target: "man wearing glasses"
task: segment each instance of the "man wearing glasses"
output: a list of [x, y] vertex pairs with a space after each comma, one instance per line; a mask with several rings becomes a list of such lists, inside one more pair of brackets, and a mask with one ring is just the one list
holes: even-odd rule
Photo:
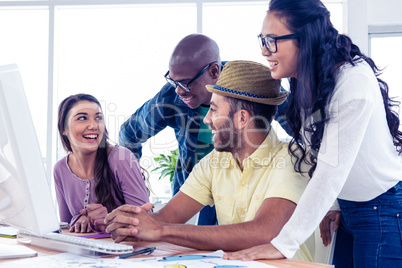
[[[173, 180], [173, 195], [177, 193], [187, 178], [195, 164], [213, 149], [212, 134], [207, 125], [203, 123], [203, 119], [208, 111], [212, 94], [205, 89], [206, 84], [215, 84], [220, 74], [222, 67], [218, 46], [215, 41], [205, 35], [193, 34], [182, 39], [175, 48], [169, 61], [169, 70], [165, 75], [167, 82], [158, 93], [135, 112], [127, 121], [122, 124], [119, 135], [120, 145], [127, 147], [140, 159], [142, 148], [141, 144], [168, 126], [174, 129], [179, 148], [179, 155]], [[203, 225], [216, 224], [215, 210], [207, 206], [200, 212], [198, 224]], [[282, 125], [286, 120], [276, 118]], [[281, 105], [278, 109], [281, 113], [285, 105]]]
[[[204, 35], [192, 34], [182, 39], [175, 48], [169, 61], [169, 70], [165, 76], [167, 82], [156, 95], [141, 106], [127, 121], [122, 124], [119, 135], [120, 145], [127, 147], [140, 159], [142, 152], [141, 144], [167, 127], [173, 128], [179, 147], [179, 155], [173, 180], [173, 195], [177, 193], [180, 187], [187, 178], [193, 167], [199, 160], [213, 149], [211, 137], [211, 132], [206, 125], [202, 123], [203, 118], [208, 110], [211, 93], [205, 89], [205, 84], [215, 84], [221, 72], [221, 64], [218, 46], [215, 41]], [[198, 224], [205, 225], [217, 224], [214, 208], [207, 208], [200, 212]]]

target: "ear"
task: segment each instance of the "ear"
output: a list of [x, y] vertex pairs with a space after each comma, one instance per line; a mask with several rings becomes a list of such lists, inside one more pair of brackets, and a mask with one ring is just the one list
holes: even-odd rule
[[221, 67], [220, 67], [218, 63], [214, 63], [216, 64], [211, 65], [209, 69], [209, 71], [211, 75], [212, 78], [217, 80], [219, 78], [220, 72]]
[[249, 112], [246, 110], [242, 109], [240, 110], [234, 114], [234, 123], [235, 128], [240, 129], [244, 129], [247, 125], [249, 122], [251, 116]]

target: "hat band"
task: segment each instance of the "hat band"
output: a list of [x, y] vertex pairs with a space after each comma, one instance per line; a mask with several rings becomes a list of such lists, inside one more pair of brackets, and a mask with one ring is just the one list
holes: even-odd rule
[[226, 88], [220, 86], [216, 84], [213, 88], [218, 90], [222, 91], [239, 95], [255, 98], [261, 99], [265, 99], [278, 98], [276, 97], [269, 97], [261, 95], [244, 92], [239, 91]]

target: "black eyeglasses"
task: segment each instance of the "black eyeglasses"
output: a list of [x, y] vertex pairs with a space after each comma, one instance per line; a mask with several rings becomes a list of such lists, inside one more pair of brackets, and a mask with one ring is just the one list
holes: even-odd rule
[[[169, 70], [164, 76], [167, 82], [171, 84], [174, 87], [180, 86], [184, 91], [189, 92], [191, 91], [190, 87], [189, 87], [191, 83], [192, 83], [201, 76], [203, 75], [203, 73], [213, 64], [218, 62], [216, 61], [214, 61], [205, 66], [201, 71], [188, 82], [187, 83], [183, 82], [183, 80], [178, 81], [176, 81], [170, 78], [169, 74]], [[184, 79], [184, 80], [188, 80], [189, 79]]]
[[260, 42], [259, 42], [261, 49], [262, 50], [264, 46], [270, 53], [276, 53], [277, 51], [277, 40], [292, 39], [294, 39], [298, 37], [298, 35], [296, 34], [290, 34], [277, 37], [269, 36], [262, 36], [261, 34], [257, 36]]

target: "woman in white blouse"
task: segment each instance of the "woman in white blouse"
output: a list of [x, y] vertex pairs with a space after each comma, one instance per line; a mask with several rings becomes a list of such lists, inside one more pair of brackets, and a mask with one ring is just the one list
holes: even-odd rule
[[[300, 245], [311, 235], [334, 203], [338, 201], [341, 213], [341, 219], [337, 236], [337, 244], [334, 257], [335, 265], [339, 267], [402, 267], [402, 134], [399, 130], [399, 118], [394, 108], [398, 108], [399, 104], [389, 98], [387, 84], [377, 78], [379, 71], [373, 60], [362, 54], [357, 46], [346, 36], [338, 33], [331, 23], [329, 12], [319, 0], [271, 0], [259, 38], [261, 43], [262, 54], [267, 60], [274, 79], [289, 78], [291, 93], [288, 100], [287, 120], [293, 131], [294, 136], [290, 145], [295, 144], [305, 152], [299, 159], [294, 153], [296, 170], [302, 161], [312, 164], [309, 173], [311, 179], [291, 218], [278, 235], [268, 244], [225, 255], [228, 259], [254, 259], [291, 258]], [[329, 214], [330, 219], [335, 219], [334, 214]]]

